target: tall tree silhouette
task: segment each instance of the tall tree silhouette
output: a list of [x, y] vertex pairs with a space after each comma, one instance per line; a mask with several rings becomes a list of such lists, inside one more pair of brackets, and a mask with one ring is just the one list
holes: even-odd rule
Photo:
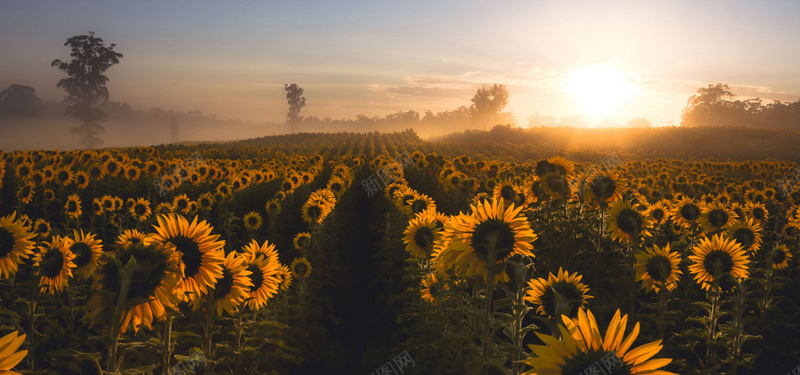
[[110, 94], [105, 84], [110, 80], [103, 74], [112, 66], [118, 64], [123, 55], [114, 51], [116, 44], [105, 45], [103, 40], [90, 31], [88, 35], [80, 35], [69, 38], [64, 45], [70, 47], [72, 60], [68, 61], [54, 60], [51, 65], [66, 73], [69, 77], [59, 80], [57, 87], [62, 88], [68, 93], [65, 100], [67, 104], [66, 113], [81, 122], [81, 125], [71, 128], [72, 132], [82, 136], [82, 143], [91, 149], [101, 144], [102, 140], [98, 137], [98, 133], [105, 130], [101, 123], [107, 118], [107, 114], [96, 106], [101, 102], [108, 100]]
[[471, 100], [473, 104], [470, 107], [473, 121], [477, 126], [485, 128], [500, 119], [502, 110], [507, 106], [508, 96], [508, 92], [505, 86], [500, 84], [495, 84], [491, 86], [484, 86], [478, 90], [476, 94]]
[[290, 85], [285, 83], [286, 98], [289, 108], [287, 116], [287, 123], [294, 125], [300, 118], [299, 113], [306, 103], [306, 99], [302, 96], [304, 90], [294, 83]]

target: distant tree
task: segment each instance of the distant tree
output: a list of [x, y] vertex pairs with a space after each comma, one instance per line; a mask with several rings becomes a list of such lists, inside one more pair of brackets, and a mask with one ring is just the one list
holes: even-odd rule
[[502, 111], [507, 104], [509, 94], [504, 85], [499, 84], [495, 84], [491, 86], [482, 86], [471, 100], [473, 104], [469, 107], [473, 122], [478, 126], [485, 128], [499, 120]]
[[697, 94], [690, 97], [687, 104], [682, 113], [682, 117], [681, 126], [733, 126], [727, 120], [731, 117], [730, 113], [733, 109], [732, 102], [727, 100], [736, 96], [730, 91], [728, 84], [719, 83], [714, 85], [710, 83], [707, 87], [698, 89]]
[[287, 116], [287, 123], [291, 124], [295, 124], [300, 119], [299, 114], [302, 108], [306, 105], [306, 100], [303, 96], [304, 90], [294, 83], [290, 85], [285, 83], [285, 89], [287, 102], [289, 106], [289, 110]]
[[554, 126], [558, 123], [557, 119], [551, 116], [541, 116], [538, 112], [534, 112], [534, 114], [528, 117], [527, 122], [528, 120], [527, 128], [543, 127], [549, 127]]
[[624, 126], [624, 127], [629, 128], [651, 128], [652, 126], [651, 122], [645, 118], [641, 117], [636, 117], [628, 121]]
[[103, 142], [96, 134], [105, 130], [101, 123], [107, 118], [107, 114], [96, 106], [101, 102], [108, 100], [110, 94], [105, 84], [110, 80], [103, 74], [112, 66], [118, 64], [123, 55], [114, 51], [116, 44], [105, 45], [102, 39], [95, 36], [94, 32], [89, 32], [89, 35], [79, 35], [68, 39], [65, 45], [70, 47], [72, 60], [66, 62], [56, 59], [50, 64], [66, 73], [70, 77], [62, 79], [57, 83], [57, 87], [62, 88], [68, 93], [65, 101], [67, 105], [66, 112], [74, 118], [81, 121], [81, 125], [72, 128], [72, 132], [83, 136], [82, 143], [91, 149]]
[[43, 109], [42, 102], [36, 95], [33, 87], [16, 84], [11, 84], [8, 88], [0, 92], [0, 116], [18, 117], [19, 116], [33, 116], [41, 113]]

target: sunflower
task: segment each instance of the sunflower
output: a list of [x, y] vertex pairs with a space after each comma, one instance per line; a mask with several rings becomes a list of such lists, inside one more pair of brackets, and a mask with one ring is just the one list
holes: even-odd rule
[[312, 268], [307, 258], [303, 257], [295, 258], [290, 267], [292, 275], [296, 278], [299, 279], [307, 278], [310, 275]]
[[101, 203], [102, 211], [105, 212], [114, 212], [114, 205], [115, 207], [114, 199], [115, 198], [110, 195], [104, 195], [101, 199]]
[[733, 240], [742, 246], [743, 250], [753, 253], [757, 252], [761, 248], [762, 242], [761, 226], [755, 222], [751, 217], [745, 220], [739, 220], [733, 223], [726, 231], [727, 237]]
[[197, 203], [200, 210], [207, 211], [211, 210], [212, 207], [215, 201], [213, 194], [209, 193], [204, 193], [198, 197]]
[[56, 183], [60, 184], [64, 186], [67, 186], [71, 184], [73, 177], [72, 173], [70, 170], [66, 169], [60, 169], [55, 173], [56, 178], [55, 179]]
[[207, 293], [208, 288], [213, 287], [217, 279], [222, 278], [222, 265], [225, 259], [223, 249], [224, 241], [218, 240], [219, 235], [211, 235], [212, 228], [206, 221], [198, 222], [196, 216], [191, 223], [185, 217], [175, 214], [171, 215], [162, 215], [158, 217], [158, 224], [155, 228], [157, 232], [151, 236], [153, 241], [160, 244], [170, 243], [175, 246], [175, 250], [180, 254], [180, 268], [182, 272], [179, 285], [179, 295], [191, 300]]
[[19, 332], [14, 331], [0, 338], [0, 374], [5, 375], [20, 375], [20, 373], [10, 370], [24, 359], [28, 352], [28, 350], [17, 351], [24, 342], [26, 337], [26, 334], [19, 335]]
[[304, 221], [310, 224], [321, 224], [327, 216], [332, 209], [326, 204], [310, 199], [301, 207], [302, 217]]
[[174, 198], [172, 204], [176, 213], [184, 214], [184, 215], [188, 214], [192, 211], [191, 208], [191, 201], [186, 194], [180, 194]]
[[92, 202], [92, 212], [97, 216], [102, 216], [104, 212], [104, 210], [102, 204], [102, 200], [98, 198], [94, 198]]
[[55, 197], [55, 193], [50, 189], [45, 189], [43, 193], [43, 197], [48, 201], [54, 201]]
[[142, 198], [139, 198], [133, 202], [129, 209], [131, 216], [135, 219], [139, 221], [144, 221], [148, 219], [152, 213], [150, 206], [150, 202], [146, 199]]
[[611, 203], [621, 198], [622, 191], [624, 191], [625, 185], [617, 174], [613, 172], [597, 172], [586, 179], [584, 189], [584, 198], [593, 205], [600, 208], [606, 208]]
[[665, 223], [670, 217], [670, 211], [671, 211], [668, 200], [663, 200], [663, 199], [651, 205], [645, 210], [644, 215], [649, 221], [651, 227]]
[[32, 256], [35, 245], [31, 240], [37, 235], [30, 231], [30, 227], [26, 226], [22, 221], [15, 220], [16, 212], [7, 216], [0, 218], [0, 278], [9, 277], [17, 272], [18, 264]]
[[576, 316], [579, 308], [585, 306], [592, 297], [589, 293], [589, 288], [580, 282], [582, 278], [577, 272], [571, 275], [566, 271], [559, 268], [557, 276], [550, 273], [547, 279], [543, 278], [533, 279], [528, 282], [529, 289], [524, 299], [528, 302], [534, 305], [538, 305], [537, 312], [539, 314], [555, 318], [562, 315], [572, 316]]
[[697, 222], [702, 212], [700, 206], [693, 200], [689, 198], [683, 198], [673, 205], [671, 216], [674, 222], [681, 227], [687, 229], [692, 228]]
[[156, 206], [155, 210], [155, 214], [161, 215], [165, 215], [174, 214], [174, 209], [173, 205], [169, 202], [161, 202]]
[[786, 269], [789, 263], [792, 259], [792, 254], [786, 245], [779, 245], [774, 248], [770, 254], [769, 258], [769, 263], [771, 268], [777, 270]]
[[252, 231], [258, 230], [262, 225], [263, 221], [261, 215], [253, 211], [245, 215], [243, 219], [244, 225], [245, 228]]
[[628, 201], [624, 199], [619, 199], [611, 206], [607, 220], [610, 236], [619, 242], [632, 245], [638, 245], [641, 236], [648, 236], [649, 232], [645, 229], [649, 226], [648, 218], [641, 213], [638, 209], [638, 205], [633, 205]]
[[17, 196], [20, 201], [24, 204], [30, 204], [33, 199], [34, 195], [34, 191], [35, 185], [31, 182], [27, 180], [17, 192]]
[[292, 283], [293, 279], [292, 272], [289, 267], [285, 265], [281, 265], [279, 274], [281, 279], [280, 286], [280, 291], [284, 291], [288, 290]]
[[80, 199], [77, 194], [73, 194], [68, 197], [67, 202], [64, 207], [66, 213], [69, 218], [74, 219], [78, 219], [82, 213], [81, 207], [81, 203]]
[[575, 172], [574, 173], [575, 167], [573, 162], [565, 158], [559, 156], [555, 156], [548, 159], [546, 159], [553, 171], [548, 170], [547, 173], [552, 173], [554, 172], [565, 177], [568, 181], [573, 179]]
[[67, 284], [69, 279], [73, 275], [72, 271], [75, 266], [73, 260], [75, 256], [69, 249], [72, 243], [71, 239], [58, 236], [48, 242], [44, 242], [39, 248], [39, 252], [33, 257], [34, 265], [38, 270], [37, 275], [40, 279], [39, 284], [41, 291], [51, 294], [62, 291]]
[[75, 265], [74, 276], [78, 279], [88, 279], [92, 274], [96, 268], [99, 260], [103, 253], [102, 240], [96, 238], [94, 234], [88, 233], [84, 234], [83, 230], [74, 230], [72, 242], [69, 246], [69, 250], [76, 256], [73, 261]]
[[266, 202], [265, 208], [266, 212], [270, 214], [271, 215], [277, 215], [281, 210], [281, 203], [282, 201], [276, 198], [270, 200]]
[[34, 232], [38, 235], [39, 239], [45, 239], [49, 236], [51, 231], [51, 227], [49, 223], [42, 218], [38, 218], [33, 227]]
[[[459, 215], [452, 219], [445, 235], [451, 241], [446, 249], [442, 251], [441, 256], [448, 268], [459, 268], [464, 276], [481, 275], [488, 282], [488, 272], [487, 265], [503, 262], [515, 255], [534, 257], [532, 242], [536, 240], [537, 236], [531, 229], [526, 217], [521, 215], [522, 207], [516, 207], [512, 205], [506, 209], [502, 200], [493, 200], [480, 203], [471, 207], [472, 215]], [[496, 281], [501, 279], [505, 280], [507, 276], [504, 271], [495, 274]]]
[[528, 345], [534, 354], [523, 361], [533, 368], [523, 375], [550, 375], [596, 373], [622, 374], [677, 375], [660, 369], [673, 361], [668, 358], [651, 359], [662, 349], [661, 339], [630, 349], [639, 334], [640, 326], [637, 321], [632, 331], [626, 338], [628, 315], [622, 315], [617, 309], [603, 337], [600, 332], [598, 325], [592, 312], [583, 308], [578, 310], [577, 318], [561, 317], [563, 325], [558, 324], [559, 338], [537, 332], [536, 334], [546, 345]]
[[404, 207], [407, 213], [412, 214], [417, 214], [423, 212], [427, 210], [436, 210], [436, 205], [432, 198], [424, 194], [416, 194], [408, 203], [408, 205]]
[[[245, 258], [240, 256], [235, 252], [230, 252], [226, 257], [222, 269], [222, 277], [216, 283], [209, 293], [213, 294], [214, 302], [214, 309], [219, 317], [222, 315], [223, 310], [233, 315], [248, 296], [250, 289], [253, 285], [251, 278], [251, 272], [245, 263]], [[201, 300], [195, 299], [195, 305], [199, 304]]]
[[751, 201], [748, 201], [744, 208], [744, 212], [747, 217], [754, 219], [754, 222], [762, 226], [769, 217], [769, 213], [764, 203], [759, 203]]
[[293, 240], [293, 247], [299, 251], [303, 251], [311, 247], [311, 234], [307, 232], [302, 232], [296, 234]]
[[83, 171], [79, 171], [74, 174], [74, 178], [73, 178], [77, 185], [79, 189], [84, 189], [88, 187], [90, 179], [86, 172]]
[[404, 232], [403, 243], [406, 244], [405, 250], [414, 257], [421, 259], [425, 259], [429, 258], [433, 251], [435, 244], [442, 240], [443, 234], [442, 228], [438, 227], [435, 216], [429, 215], [418, 215], [410, 221]]
[[745, 251], [740, 244], [733, 240], [728, 239], [719, 234], [712, 237], [714, 238], [704, 238], [693, 248], [693, 254], [688, 257], [694, 263], [689, 266], [689, 271], [693, 274], [696, 281], [704, 290], [708, 290], [713, 283], [719, 283], [725, 274], [729, 274], [735, 278], [745, 278], [749, 276], [748, 265], [750, 261], [747, 257]]
[[664, 247], [659, 247], [655, 244], [653, 248], [647, 248], [636, 255], [637, 262], [635, 265], [635, 277], [637, 281], [642, 281], [643, 288], [648, 291], [653, 290], [658, 293], [664, 288], [669, 291], [675, 289], [682, 272], [679, 267], [680, 260], [680, 255], [676, 252], [670, 251], [670, 247], [667, 243]]
[[498, 200], [503, 200], [506, 206], [513, 204], [519, 204], [519, 196], [522, 192], [520, 188], [515, 184], [513, 180], [507, 179], [497, 184], [496, 184], [493, 190], [493, 199]]
[[[120, 331], [120, 335], [125, 333], [130, 325], [137, 333], [141, 326], [152, 328], [152, 323], [162, 320], [166, 315], [166, 308], [175, 309], [178, 298], [174, 293], [180, 278], [180, 266], [179, 253], [175, 251], [173, 246], [164, 246], [158, 243], [148, 244], [134, 244], [120, 249], [116, 256], [123, 266], [135, 259], [136, 265], [134, 269], [127, 297], [128, 301], [143, 301], [123, 311]], [[108, 291], [113, 293], [113, 300], [109, 300], [108, 294], [96, 293], [87, 304], [90, 317], [96, 316], [107, 308], [114, 306], [118, 303], [117, 299], [122, 287], [120, 269], [114, 262], [103, 261], [98, 269], [98, 275], [94, 285], [95, 289]], [[103, 322], [110, 325], [109, 321]]]
[[281, 282], [284, 281], [283, 273], [275, 246], [270, 244], [266, 241], [260, 246], [256, 240], [252, 240], [242, 251], [242, 255], [245, 260], [246, 267], [251, 273], [250, 278], [252, 285], [249, 289], [247, 299], [245, 303], [248, 308], [254, 309], [258, 309], [266, 305], [267, 300], [276, 294], [281, 286]]
[[702, 212], [699, 218], [699, 222], [702, 228], [707, 232], [712, 234], [724, 230], [733, 223], [736, 217], [735, 213], [723, 204], [718, 203], [704, 204], [701, 210]]
[[116, 240], [116, 245], [120, 248], [126, 248], [130, 246], [139, 244], [148, 245], [150, 241], [148, 237], [144, 233], [139, 231], [135, 229], [125, 229], [122, 234], [119, 235]]
[[421, 280], [421, 287], [420, 291], [422, 300], [430, 304], [434, 305], [438, 304], [439, 300], [438, 294], [442, 287], [446, 288], [446, 284], [441, 283], [439, 279], [437, 278], [436, 273], [429, 273]]

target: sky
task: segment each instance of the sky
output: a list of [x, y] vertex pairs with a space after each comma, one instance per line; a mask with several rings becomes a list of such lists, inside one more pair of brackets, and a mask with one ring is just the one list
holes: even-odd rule
[[621, 125], [635, 117], [645, 117], [655, 126], [677, 123], [689, 97], [706, 84], [726, 83], [737, 96], [796, 102], [800, 97], [800, 21], [800, 1], [536, 1], [418, 0], [298, 1], [20, 1], [0, 0], [0, 91], [15, 83], [34, 87], [40, 99], [61, 100], [65, 94], [55, 84], [64, 74], [49, 65], [52, 60], [69, 58], [66, 38], [93, 31], [123, 55], [120, 64], [108, 70], [110, 100], [129, 103], [135, 109], [195, 110], [221, 118], [260, 122], [282, 122], [287, 111], [283, 84], [296, 83], [305, 90], [307, 104], [300, 115], [352, 119], [358, 114], [376, 116], [407, 110], [439, 112], [470, 104], [470, 99], [483, 84], [504, 83], [510, 94], [508, 108], [523, 127], [532, 114], [557, 117], [584, 115], [594, 124], [608, 119]]

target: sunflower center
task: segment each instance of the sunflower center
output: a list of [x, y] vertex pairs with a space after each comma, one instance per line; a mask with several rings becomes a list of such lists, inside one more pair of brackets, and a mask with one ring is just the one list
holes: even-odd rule
[[715, 278], [719, 278], [722, 274], [731, 272], [734, 264], [732, 257], [728, 252], [720, 250], [715, 250], [708, 253], [703, 261], [704, 269]]
[[69, 201], [68, 204], [68, 211], [71, 212], [76, 212], [77, 210], [77, 205], [75, 201]]
[[322, 211], [320, 207], [316, 205], [313, 205], [309, 206], [306, 212], [310, 218], [315, 219], [319, 217], [321, 215]]
[[434, 284], [428, 286], [429, 293], [431, 296], [435, 296], [438, 292], [439, 289], [435, 282]]
[[298, 246], [302, 248], [307, 248], [309, 245], [310, 240], [309, 239], [307, 236], [300, 236], [299, 238], [298, 236], [297, 242]]
[[426, 254], [430, 254], [432, 250], [434, 238], [434, 233], [430, 228], [426, 227], [418, 228], [414, 235], [414, 243], [420, 248], [424, 250]]
[[50, 228], [49, 227], [46, 223], [41, 223], [39, 224], [38, 224], [36, 229], [37, 233], [43, 234], [48, 233]]
[[58, 174], [58, 179], [63, 182], [67, 181], [69, 177], [69, 174], [65, 171], [60, 171]]
[[306, 274], [308, 270], [308, 266], [304, 263], [300, 262], [295, 265], [294, 269], [295, 273], [301, 277], [305, 277]]
[[742, 245], [745, 250], [749, 249], [755, 241], [755, 235], [751, 229], [747, 228], [740, 228], [733, 232], [733, 237], [736, 242]]
[[614, 351], [608, 352], [604, 350], [590, 350], [586, 352], [578, 351], [577, 356], [566, 360], [566, 364], [562, 366], [561, 374], [594, 374], [627, 375], [633, 373], [632, 366], [626, 363], [616, 355]]
[[774, 249], [771, 254], [770, 258], [770, 262], [773, 264], [778, 264], [783, 263], [786, 258], [786, 254], [784, 250], [782, 249]]
[[425, 211], [428, 207], [428, 203], [423, 199], [417, 199], [412, 202], [411, 207], [412, 211], [415, 213], [419, 213]]
[[512, 253], [515, 242], [515, 235], [509, 224], [501, 220], [495, 219], [488, 219], [478, 224], [475, 228], [471, 240], [471, 244], [480, 259], [488, 263], [489, 259], [489, 250], [495, 250], [495, 260], [504, 260], [511, 251]]
[[556, 193], [563, 194], [567, 191], [568, 185], [564, 174], [551, 173], [545, 176], [545, 181], [549, 189]]
[[6, 257], [13, 249], [16, 243], [13, 233], [4, 227], [0, 227], [0, 259]]
[[602, 200], [607, 199], [613, 196], [615, 192], [616, 188], [616, 182], [611, 178], [607, 176], [603, 176], [594, 180], [592, 184], [590, 189], [596, 196]]
[[223, 274], [221, 279], [218, 279], [216, 284], [214, 288], [214, 297], [218, 299], [224, 298], [231, 292], [233, 285], [234, 280], [232, 272], [228, 268], [223, 268]]
[[686, 220], [691, 221], [695, 221], [699, 217], [700, 213], [700, 209], [693, 203], [689, 203], [680, 208], [680, 212], [681, 216]]
[[516, 195], [513, 187], [509, 185], [505, 185], [501, 188], [500, 193], [501, 197], [506, 200], [510, 201], [514, 200], [515, 196]]
[[720, 228], [726, 225], [729, 219], [729, 215], [724, 210], [720, 209], [714, 209], [709, 212], [708, 219], [710, 224], [715, 227]]
[[645, 267], [647, 273], [655, 282], [665, 283], [672, 272], [671, 263], [666, 257], [662, 256], [654, 256], [649, 259], [646, 264]]
[[252, 227], [255, 227], [258, 223], [258, 218], [254, 216], [252, 216], [248, 218], [248, 225]]
[[660, 221], [664, 218], [665, 214], [663, 210], [659, 208], [652, 211], [651, 216], [658, 221]]
[[753, 217], [759, 220], [763, 220], [765, 217], [765, 213], [762, 207], [757, 207], [753, 209], [752, 212]]
[[49, 278], [53, 278], [57, 277], [60, 273], [63, 267], [64, 263], [64, 255], [60, 249], [50, 249], [42, 258], [40, 265], [40, 270], [43, 275]]
[[188, 201], [184, 199], [180, 199], [177, 203], [177, 209], [182, 210], [186, 209], [186, 208], [188, 205]]
[[[168, 273], [168, 264], [167, 266], [168, 255], [153, 246], [132, 245], [125, 249], [119, 257], [119, 259], [123, 265], [127, 264], [131, 257], [136, 258], [136, 267], [132, 278], [128, 296], [128, 300], [139, 298], [147, 298], [153, 295], [156, 289], [162, 282]], [[116, 292], [120, 291], [119, 269], [109, 261], [104, 268], [104, 276], [103, 281], [105, 286]]]
[[632, 235], [639, 233], [641, 231], [642, 223], [642, 218], [640, 214], [635, 210], [631, 208], [626, 208], [621, 210], [618, 216], [616, 221], [618, 226], [620, 230], [627, 234]]
[[77, 256], [73, 261], [78, 269], [88, 264], [92, 257], [92, 251], [91, 247], [87, 244], [83, 242], [75, 242], [69, 249]]
[[541, 305], [545, 312], [549, 316], [559, 317], [563, 314], [572, 317], [577, 316], [579, 308], [583, 301], [583, 293], [575, 284], [565, 281], [557, 281], [544, 291], [541, 298], [542, 303]]
[[198, 273], [202, 263], [202, 257], [203, 253], [200, 251], [199, 246], [195, 241], [185, 236], [180, 235], [169, 239], [169, 242], [176, 246], [176, 250], [181, 252], [183, 254], [181, 259], [184, 264], [184, 277], [189, 278], [193, 277]]
[[263, 273], [261, 269], [255, 264], [251, 264], [247, 266], [247, 270], [251, 272], [250, 279], [253, 285], [250, 288], [250, 293], [260, 288], [264, 281]]

